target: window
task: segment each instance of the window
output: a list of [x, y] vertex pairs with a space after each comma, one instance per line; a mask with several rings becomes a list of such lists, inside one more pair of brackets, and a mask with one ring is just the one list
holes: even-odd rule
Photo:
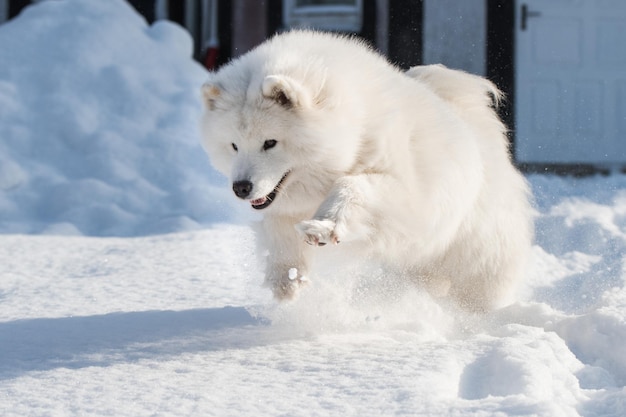
[[363, 0], [285, 0], [283, 3], [284, 26], [288, 28], [307, 28], [340, 32], [360, 32], [363, 25]]

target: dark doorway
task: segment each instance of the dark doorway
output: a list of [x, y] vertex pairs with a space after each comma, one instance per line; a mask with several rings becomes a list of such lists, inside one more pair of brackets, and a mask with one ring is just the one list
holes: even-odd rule
[[514, 48], [515, 10], [515, 2], [511, 0], [487, 0], [487, 77], [499, 87], [506, 95], [506, 99], [500, 108], [500, 116], [509, 129], [509, 139], [513, 149], [515, 136], [514, 132], [515, 122], [514, 106], [515, 94], [514, 80], [515, 76]]
[[423, 57], [423, 0], [391, 0], [389, 3], [389, 36], [388, 57], [390, 61], [404, 69], [421, 64]]

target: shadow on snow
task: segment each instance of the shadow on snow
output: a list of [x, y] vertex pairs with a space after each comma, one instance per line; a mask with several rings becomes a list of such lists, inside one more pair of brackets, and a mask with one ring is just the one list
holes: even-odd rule
[[255, 318], [243, 307], [224, 307], [208, 309], [195, 309], [183, 311], [158, 311], [126, 312], [80, 317], [28, 319], [0, 323], [0, 379], [12, 378], [31, 371], [44, 371], [57, 368], [79, 368], [91, 366], [106, 366], [121, 362], [129, 362], [157, 356], [171, 356], [183, 353], [228, 349], [245, 348], [261, 344], [261, 339], [250, 334], [255, 329], [263, 329], [263, 322]]

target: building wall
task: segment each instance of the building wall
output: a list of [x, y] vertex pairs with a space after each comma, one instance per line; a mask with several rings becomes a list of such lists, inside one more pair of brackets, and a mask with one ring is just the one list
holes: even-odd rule
[[486, 4], [485, 0], [423, 0], [424, 5], [423, 58], [423, 64], [441, 63], [449, 67], [463, 70], [480, 75], [486, 75], [486, 47], [487, 39]]
[[389, 0], [376, 0], [376, 36], [375, 43], [378, 50], [383, 54], [387, 54], [389, 46], [388, 44], [389, 20]]
[[[450, 67], [486, 76], [486, 22], [486, 0], [420, 0], [423, 5], [423, 28], [422, 60], [423, 64], [442, 63]], [[232, 45], [228, 45], [233, 58], [240, 55], [263, 41], [268, 34], [267, 17], [268, 9], [266, 1], [232, 0], [219, 0], [223, 7], [228, 1], [231, 22], [220, 22], [220, 25], [232, 25]], [[389, 35], [390, 6], [395, 0], [374, 0], [376, 12], [376, 22], [375, 45], [383, 53], [389, 53], [393, 45], [389, 45], [390, 40]], [[0, 22], [9, 19], [9, 0], [0, 0]], [[156, 0], [156, 10], [166, 9], [165, 5], [171, 0]], [[190, 12], [198, 10], [191, 10], [198, 0], [184, 0]], [[29, 0], [11, 0], [15, 3], [29, 3]], [[142, 0], [129, 0], [138, 3], [148, 1]], [[399, 48], [407, 48], [405, 44]]]
[[[232, 33], [232, 57], [236, 57], [248, 51], [265, 40], [268, 34], [267, 23], [267, 7], [265, 2], [244, 0], [232, 0], [232, 27], [236, 29]], [[244, 30], [236, 30], [240, 28]]]
[[9, 19], [8, 18], [8, 0], [0, 0], [0, 23], [4, 22]]

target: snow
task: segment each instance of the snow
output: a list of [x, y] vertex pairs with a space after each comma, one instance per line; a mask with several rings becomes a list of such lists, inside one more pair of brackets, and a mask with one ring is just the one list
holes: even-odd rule
[[226, 204], [210, 204], [212, 198], [230, 200], [222, 179], [209, 169], [207, 159], [197, 145], [197, 119], [201, 108], [198, 87], [206, 77], [205, 71], [191, 60], [192, 40], [184, 30], [164, 20], [148, 27], [143, 19], [121, 0], [104, 1], [47, 1], [27, 9], [15, 20], [2, 25], [0, 32], [0, 180], [0, 227], [6, 232], [128, 236], [197, 229], [216, 219], [227, 221], [237, 209]]
[[29, 7], [16, 19], [0, 27], [0, 416], [325, 416], [329, 415], [492, 416], [625, 416], [626, 410], [626, 176], [620, 175], [579, 179], [529, 175], [536, 201], [537, 233], [532, 265], [515, 304], [484, 316], [470, 316], [395, 281], [383, 271], [365, 263], [352, 268], [332, 264], [313, 276], [299, 300], [277, 305], [262, 285], [262, 257], [257, 256], [248, 208], [232, 197], [225, 180], [211, 169], [198, 141], [197, 124], [200, 108], [198, 89], [207, 74], [191, 60], [191, 41], [185, 32], [171, 23], [159, 22], [150, 27], [122, 0], [54, 0]]

